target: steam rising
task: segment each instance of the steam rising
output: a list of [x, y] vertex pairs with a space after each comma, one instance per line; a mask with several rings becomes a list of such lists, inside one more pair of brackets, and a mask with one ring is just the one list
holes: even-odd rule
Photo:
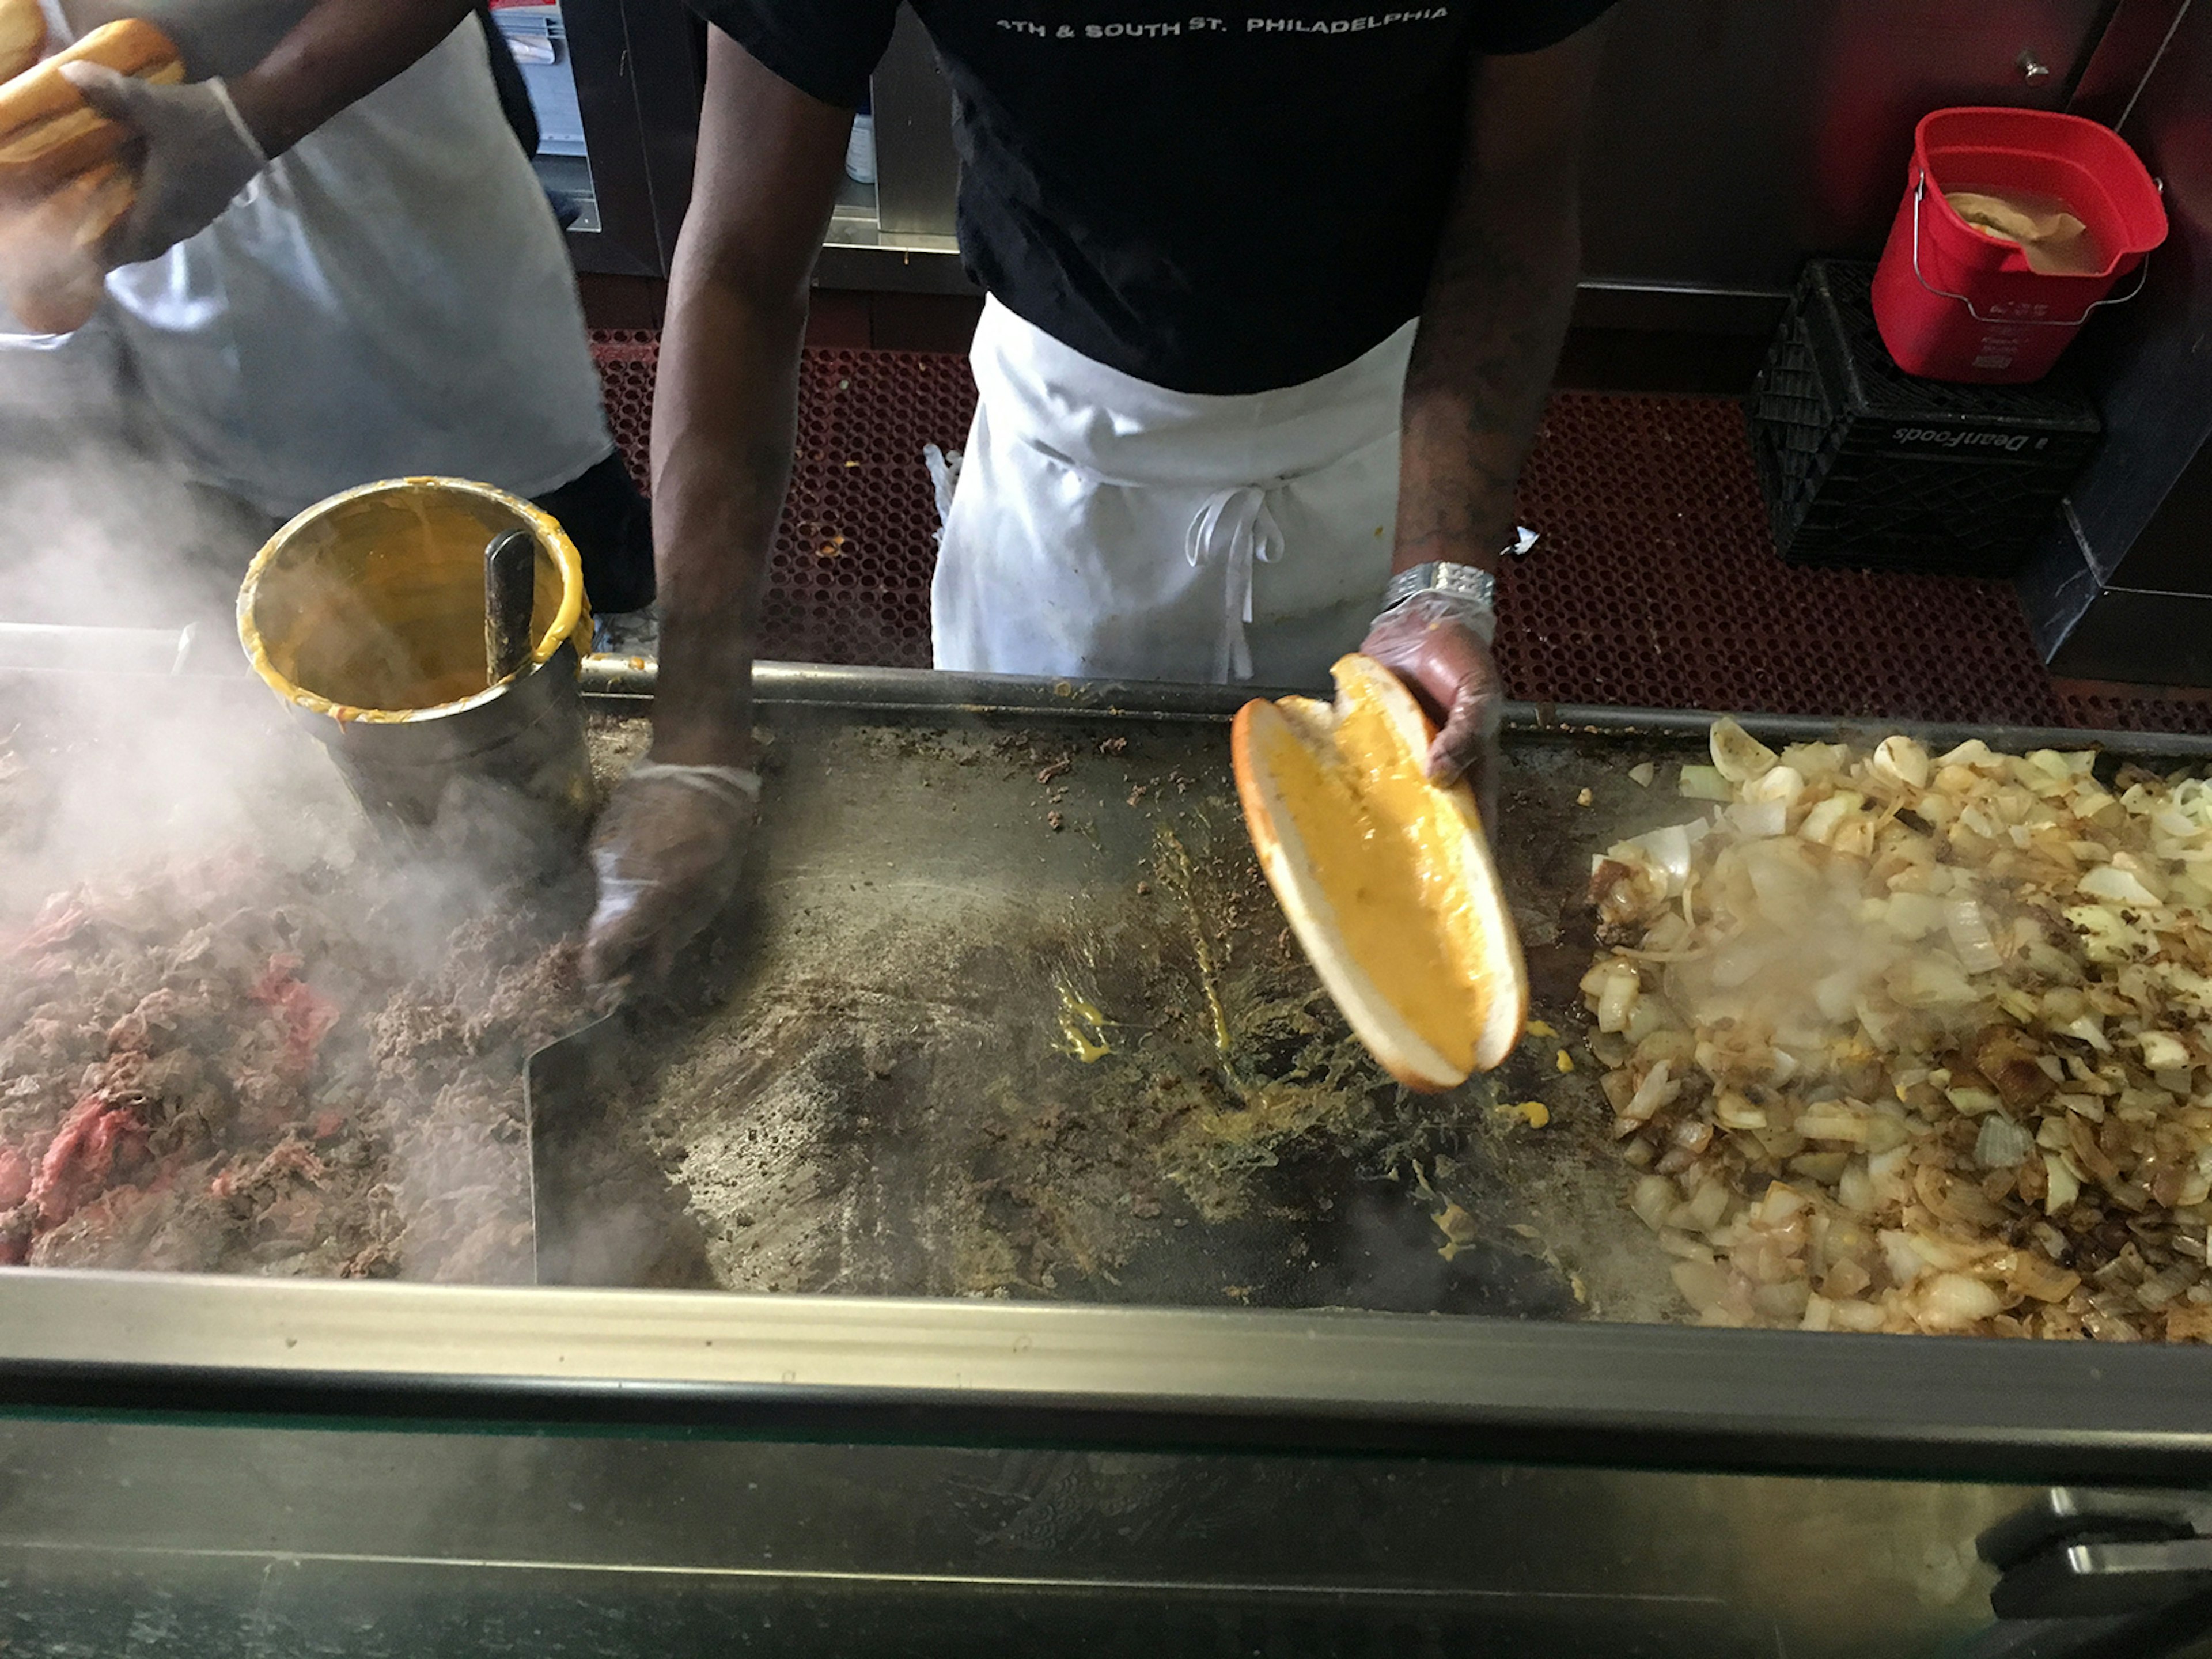
[[[42, 1238], [75, 1225], [88, 1252], [135, 1240], [148, 1259], [78, 1254], [73, 1265], [216, 1266], [170, 1241], [166, 1192], [229, 1194], [232, 1238], [250, 1271], [526, 1276], [528, 1206], [519, 1089], [520, 1054], [574, 1022], [573, 975], [555, 941], [581, 916], [589, 878], [572, 863], [553, 882], [521, 886], [481, 860], [486, 845], [515, 848], [511, 805], [493, 793], [457, 799], [433, 836], [380, 834], [362, 815], [319, 743], [246, 670], [232, 620], [238, 580], [270, 526], [259, 515], [186, 483], [137, 422], [113, 362], [90, 332], [58, 350], [0, 350], [0, 1231], [15, 1205], [8, 1170], [59, 1164], [61, 1128], [90, 1101], [120, 1124], [118, 1150], [36, 1219]], [[197, 629], [193, 660], [217, 672], [175, 677], [100, 670], [28, 674], [9, 669], [9, 623]], [[255, 1089], [211, 1056], [246, 1053], [240, 1022], [283, 1026], [289, 980], [268, 963], [301, 958], [299, 1009], [328, 1004], [339, 1021], [284, 1099], [290, 1120], [256, 1119]], [[390, 1260], [350, 1259], [282, 1237], [286, 1220], [346, 1188], [340, 1165], [378, 1159], [402, 1221]], [[229, 1002], [207, 1001], [204, 935], [234, 954]], [[46, 955], [36, 926], [76, 909], [98, 925]], [[188, 1007], [174, 1030], [158, 1025], [163, 995]], [[247, 1168], [290, 1142], [283, 1168]], [[259, 975], [280, 988], [239, 996]], [[189, 1012], [228, 1009], [212, 1026]]]

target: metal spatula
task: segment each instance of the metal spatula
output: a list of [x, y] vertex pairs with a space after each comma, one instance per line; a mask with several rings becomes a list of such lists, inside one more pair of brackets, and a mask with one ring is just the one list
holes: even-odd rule
[[580, 1257], [579, 1244], [589, 1214], [586, 1199], [587, 1149], [600, 1143], [607, 1112], [628, 1073], [630, 1030], [627, 1006], [621, 1006], [529, 1054], [524, 1066], [526, 1130], [530, 1154], [537, 1277], [539, 1284], [598, 1283]]
[[495, 538], [485, 549], [485, 644], [488, 685], [495, 685], [519, 672], [528, 662], [533, 644], [531, 624], [534, 605], [537, 544], [535, 537], [527, 530], [514, 530]]

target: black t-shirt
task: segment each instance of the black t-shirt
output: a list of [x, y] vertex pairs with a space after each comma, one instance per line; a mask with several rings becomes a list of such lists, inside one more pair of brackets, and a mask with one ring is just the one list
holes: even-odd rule
[[[1418, 313], [1461, 154], [1471, 56], [1534, 51], [1562, 41], [1606, 10], [1610, 0], [914, 0], [953, 85], [962, 172], [958, 234], [970, 273], [1005, 305], [1066, 344], [1124, 373], [1182, 392], [1238, 394], [1300, 383], [1348, 363]], [[856, 106], [890, 36], [897, 0], [690, 0], [696, 8], [791, 85], [832, 105]]]

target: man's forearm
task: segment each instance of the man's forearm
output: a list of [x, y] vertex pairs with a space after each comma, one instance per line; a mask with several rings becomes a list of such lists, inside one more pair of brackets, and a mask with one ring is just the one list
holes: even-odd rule
[[1394, 569], [1438, 559], [1493, 568], [1515, 532], [1515, 489], [1540, 420], [1567, 326], [1580, 264], [1579, 154], [1606, 32], [1601, 21], [1555, 45], [1530, 53], [1476, 59], [1471, 71], [1466, 149], [1427, 291], [1404, 392], [1400, 507]]
[[679, 265], [672, 289], [653, 415], [653, 502], [662, 621], [654, 722], [654, 758], [674, 763], [747, 765], [751, 758], [750, 677], [761, 591], [793, 460], [799, 349], [806, 318], [803, 295], [783, 303], [763, 301], [714, 274]]
[[449, 35], [473, 10], [469, 0], [321, 0], [257, 66], [228, 83], [240, 116], [270, 156], [282, 154], [335, 115], [410, 67]]
[[811, 276], [834, 201], [852, 119], [849, 111], [818, 102], [775, 76], [722, 31], [710, 30], [708, 81], [692, 203], [674, 258], [653, 417], [653, 513], [661, 617], [659, 665], [653, 716], [653, 758], [672, 764], [747, 765], [751, 758], [751, 677], [759, 599], [792, 464], [799, 357], [808, 310]]
[[1578, 214], [1572, 168], [1559, 176], [1465, 180], [1437, 259], [1409, 366], [1404, 399], [1400, 504], [1394, 569], [1440, 558], [1492, 568], [1515, 532], [1515, 489], [1541, 415], [1568, 323], [1580, 261]]

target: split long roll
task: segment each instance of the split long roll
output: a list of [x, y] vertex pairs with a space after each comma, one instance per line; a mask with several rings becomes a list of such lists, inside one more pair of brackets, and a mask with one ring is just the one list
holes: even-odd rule
[[[185, 65], [176, 46], [161, 28], [140, 20], [125, 20], [94, 29], [74, 45], [0, 85], [0, 200], [21, 204], [33, 202], [90, 169], [117, 160], [132, 138], [128, 128], [94, 111], [60, 71], [69, 63], [93, 63], [158, 83], [173, 84], [185, 79]], [[5, 27], [0, 27], [0, 46], [5, 46]]]
[[[128, 129], [91, 109], [60, 71], [70, 62], [91, 62], [158, 82], [174, 83], [185, 76], [181, 57], [167, 35], [150, 23], [129, 19], [93, 31], [75, 45], [0, 85], [0, 294], [20, 322], [38, 332], [64, 335], [82, 326], [97, 309], [103, 287], [102, 242], [134, 205], [136, 185], [123, 158], [131, 136]], [[0, 59], [26, 31], [12, 17], [19, 0], [0, 0]], [[42, 16], [36, 38], [45, 40]]]

